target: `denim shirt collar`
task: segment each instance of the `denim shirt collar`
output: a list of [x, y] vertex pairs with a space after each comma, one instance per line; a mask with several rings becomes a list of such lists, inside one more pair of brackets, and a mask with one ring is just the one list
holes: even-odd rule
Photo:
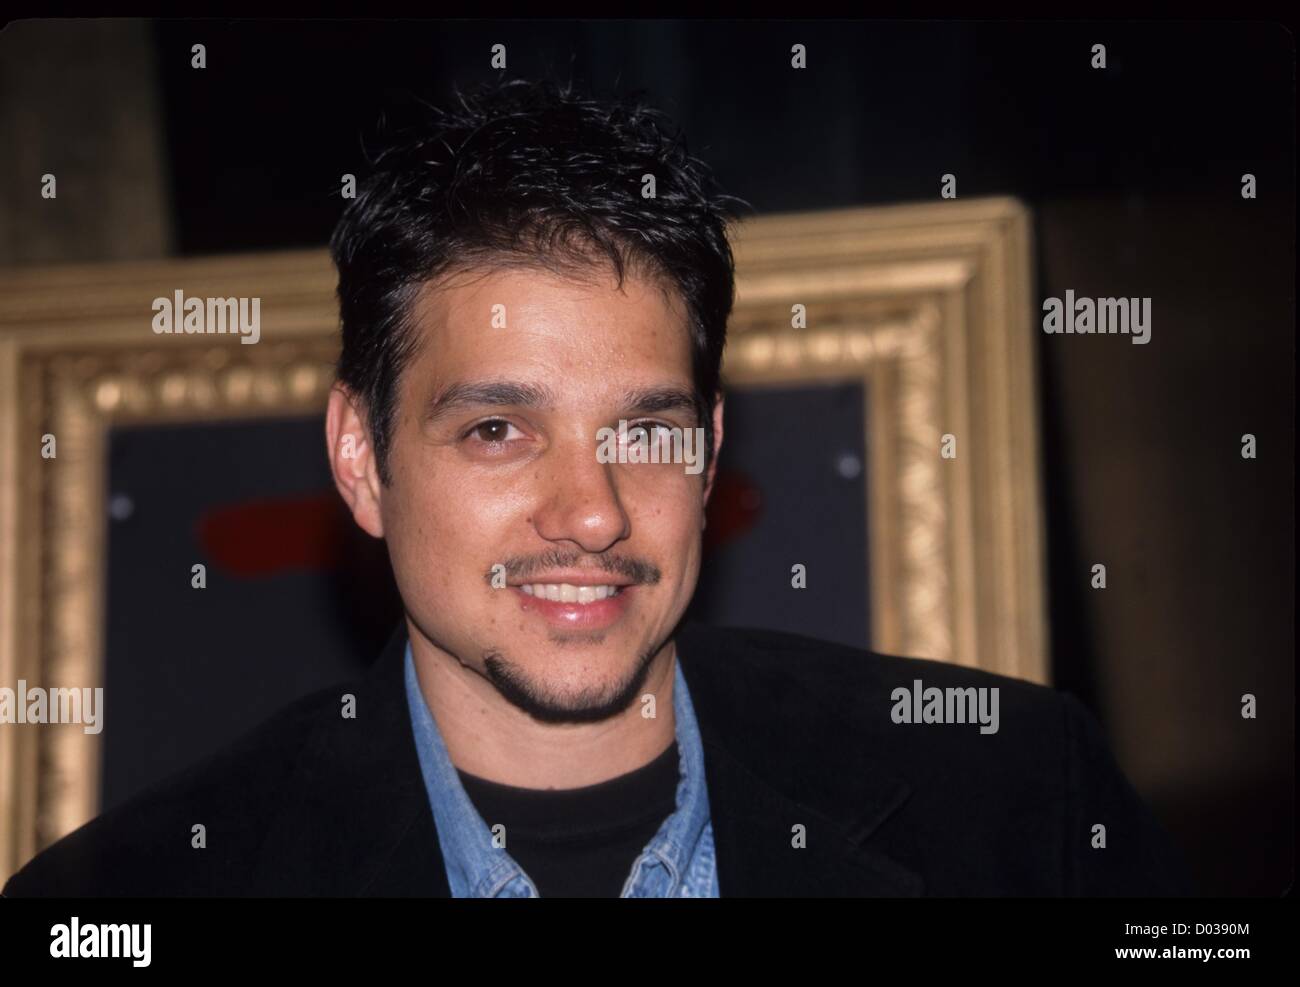
[[[493, 847], [493, 836], [464, 789], [439, 730], [419, 688], [409, 641], [405, 653], [405, 680], [407, 699], [422, 773], [432, 809], [452, 897], [539, 897], [535, 886], [504, 848]], [[622, 897], [718, 897], [716, 865], [705, 776], [702, 740], [680, 662], [675, 659], [673, 701], [680, 770], [675, 809], [632, 864]]]

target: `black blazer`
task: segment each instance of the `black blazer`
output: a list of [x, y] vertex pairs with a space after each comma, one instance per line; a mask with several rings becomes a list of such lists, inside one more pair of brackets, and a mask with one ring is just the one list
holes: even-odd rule
[[[720, 889], [722, 896], [951, 896], [1166, 895], [1191, 893], [1182, 861], [1111, 759], [1097, 724], [1076, 700], [1043, 687], [942, 663], [883, 656], [788, 634], [686, 625], [675, 640], [702, 734]], [[303, 697], [225, 750], [100, 816], [39, 854], [5, 884], [4, 895], [135, 896], [448, 896], [449, 890], [432, 814], [419, 767], [403, 689], [404, 627], [361, 681]], [[895, 687], [910, 689], [917, 678], [927, 687], [1000, 687], [1000, 729], [986, 736], [973, 724], [898, 725], [890, 717]], [[341, 696], [355, 694], [356, 718], [342, 718]], [[192, 826], [206, 827], [206, 848], [192, 849]], [[1092, 847], [1095, 824], [1105, 825], [1106, 848]], [[805, 847], [794, 847], [795, 826], [803, 826]]]

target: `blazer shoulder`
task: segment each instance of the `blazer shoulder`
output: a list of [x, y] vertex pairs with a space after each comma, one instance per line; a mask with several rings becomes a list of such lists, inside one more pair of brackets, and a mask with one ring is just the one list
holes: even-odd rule
[[[1125, 776], [1096, 718], [1077, 698], [1047, 686], [946, 662], [887, 655], [795, 634], [762, 630], [710, 628], [690, 633], [683, 649], [718, 711], [714, 720], [750, 745], [769, 733], [781, 739], [777, 751], [794, 748], [804, 772], [810, 764], [835, 782], [873, 767], [895, 776], [909, 792], [903, 808], [880, 831], [901, 859], [925, 873], [928, 885], [955, 893], [1014, 893], [1090, 895], [1185, 894], [1191, 889], [1185, 862]], [[1101, 851], [1098, 825], [1105, 826], [1108, 850]]]
[[37, 854], [7, 881], [3, 896], [149, 896], [218, 895], [241, 884], [277, 804], [277, 795], [299, 762], [316, 726], [332, 713], [336, 717], [341, 684], [316, 691], [289, 704], [218, 751], [161, 780], [71, 832]]
[[803, 689], [812, 698], [857, 718], [863, 711], [863, 703], [877, 704], [899, 688], [912, 689], [919, 679], [922, 688], [998, 688], [1001, 708], [1031, 716], [1036, 722], [1060, 726], [1067, 711], [1068, 696], [1050, 687], [1020, 679], [949, 662], [892, 655], [794, 633], [751, 628], [722, 628], [691, 625], [684, 635], [683, 646], [687, 653], [697, 652], [694, 664], [720, 671], [735, 667], [737, 660], [746, 667]]
[[902, 779], [912, 790], [950, 793], [974, 780], [1004, 802], [1019, 799], [1059, 802], [1073, 742], [1081, 733], [1070, 722], [1083, 710], [1049, 687], [951, 663], [896, 656], [794, 634], [746, 629], [711, 629], [690, 634], [682, 644], [682, 660], [703, 727], [741, 750], [770, 735], [788, 764], [785, 774], [816, 772], [833, 779], [860, 772], [866, 764]]

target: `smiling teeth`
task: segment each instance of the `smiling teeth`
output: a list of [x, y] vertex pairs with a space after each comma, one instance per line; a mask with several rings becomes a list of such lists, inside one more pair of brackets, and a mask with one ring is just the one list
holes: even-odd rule
[[610, 585], [592, 586], [576, 586], [569, 584], [524, 584], [519, 587], [525, 594], [552, 601], [587, 604], [619, 594], [620, 587]]

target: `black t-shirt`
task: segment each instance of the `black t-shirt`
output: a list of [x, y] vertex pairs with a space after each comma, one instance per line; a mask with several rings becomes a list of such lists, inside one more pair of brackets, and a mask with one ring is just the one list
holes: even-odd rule
[[532, 789], [507, 786], [458, 771], [463, 787], [488, 826], [505, 825], [506, 850], [523, 869], [542, 897], [619, 897], [631, 870], [632, 864], [674, 808], [679, 775], [679, 754], [675, 740], [660, 756], [636, 770], [595, 785], [573, 789]]

